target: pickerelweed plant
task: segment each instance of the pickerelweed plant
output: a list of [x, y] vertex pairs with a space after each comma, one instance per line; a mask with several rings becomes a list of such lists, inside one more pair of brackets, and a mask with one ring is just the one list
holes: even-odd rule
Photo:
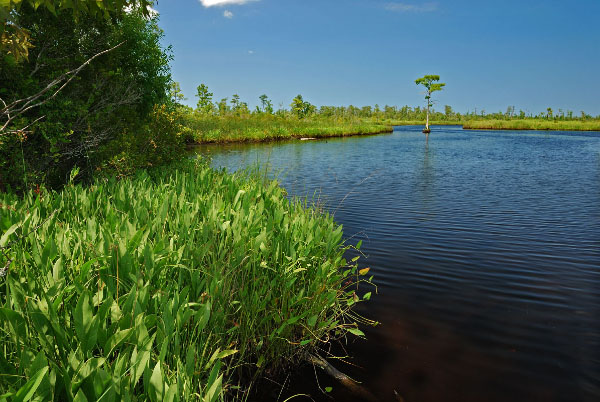
[[0, 401], [126, 401], [130, 400], [175, 401], [231, 399], [246, 395], [253, 378], [263, 372], [284, 368], [333, 338], [351, 334], [362, 336], [357, 323], [367, 321], [350, 311], [354, 304], [370, 297], [370, 293], [357, 296], [358, 282], [366, 281], [367, 268], [359, 271], [355, 262], [345, 262], [341, 227], [335, 224], [332, 217], [298, 200], [290, 200], [276, 182], [251, 174], [231, 174], [211, 169], [205, 162], [187, 161], [169, 169], [138, 173], [134, 178], [122, 180], [97, 180], [86, 187], [70, 184], [58, 193], [39, 189], [24, 195], [0, 194]]

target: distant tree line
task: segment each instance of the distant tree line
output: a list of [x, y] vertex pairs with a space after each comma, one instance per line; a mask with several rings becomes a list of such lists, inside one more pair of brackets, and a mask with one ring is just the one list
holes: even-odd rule
[[[218, 101], [213, 101], [213, 95], [206, 85], [202, 84], [197, 87], [196, 97], [198, 101], [196, 108], [185, 107], [181, 102], [186, 99], [182, 94], [178, 83], [174, 82], [171, 88], [171, 97], [173, 102], [178, 103], [181, 108], [204, 117], [216, 116], [225, 117], [235, 117], [269, 115], [284, 118], [323, 118], [341, 120], [369, 119], [385, 121], [425, 121], [427, 113], [427, 106], [417, 106], [413, 107], [406, 105], [401, 107], [387, 105], [381, 106], [377, 104], [373, 106], [316, 106], [305, 100], [302, 95], [297, 95], [287, 108], [282, 105], [276, 110], [268, 96], [264, 94], [259, 97], [260, 104], [253, 109], [249, 108], [248, 103], [241, 100], [239, 94], [235, 94], [230, 98], [223, 98]], [[600, 116], [594, 117], [582, 111], [578, 114], [560, 109], [556, 112], [549, 108], [544, 112], [535, 115], [522, 110], [516, 111], [514, 106], [508, 106], [506, 112], [487, 113], [484, 109], [475, 109], [464, 113], [456, 112], [450, 105], [444, 105], [443, 112], [430, 108], [430, 120], [437, 121], [458, 122], [469, 120], [492, 119], [496, 120], [525, 119], [581, 120], [590, 119], [598, 119]]]

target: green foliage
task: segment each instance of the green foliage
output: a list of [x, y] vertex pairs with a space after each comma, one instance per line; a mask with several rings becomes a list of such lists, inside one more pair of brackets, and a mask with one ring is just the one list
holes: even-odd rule
[[197, 108], [196, 110], [202, 114], [211, 114], [215, 107], [212, 101], [213, 93], [209, 92], [208, 87], [204, 84], [202, 84], [197, 87], [197, 92], [196, 97], [198, 97]]
[[131, 175], [140, 168], [164, 165], [180, 159], [185, 152], [185, 138], [190, 135], [188, 129], [182, 125], [182, 113], [180, 109], [169, 109], [165, 104], [154, 108], [147, 123], [143, 126], [130, 133], [126, 131], [108, 144], [99, 151], [98, 159], [104, 161], [96, 169], [95, 175], [123, 177]]
[[187, 99], [184, 95], [178, 82], [172, 81], [169, 88], [169, 93], [171, 100], [173, 104], [181, 105], [181, 102]]
[[105, 0], [101, 1], [93, 0], [1, 0], [0, 5], [0, 53], [5, 53], [18, 61], [29, 58], [29, 49], [34, 46], [35, 41], [32, 42], [27, 27], [22, 26], [18, 17], [22, 12], [24, 8], [44, 9], [56, 16], [67, 9], [76, 18], [108, 19], [116, 14], [122, 13], [125, 8], [137, 9], [146, 17], [150, 16], [150, 7], [153, 2], [149, 0]]
[[97, 180], [88, 187], [69, 185], [59, 193], [43, 190], [28, 193], [22, 199], [10, 194], [0, 194], [0, 267], [4, 267], [0, 279], [0, 378], [1, 400], [33, 400], [82, 401], [86, 400], [215, 401], [223, 394], [236, 398], [232, 385], [251, 374], [280, 368], [337, 331], [361, 335], [348, 309], [361, 299], [356, 295], [356, 283], [364, 277], [343, 259], [342, 230], [331, 218], [287, 197], [275, 182], [264, 182], [255, 176], [232, 175], [212, 170], [202, 163], [187, 161], [175, 169], [140, 172], [133, 180]]
[[306, 117], [314, 113], [316, 109], [315, 106], [306, 101], [304, 101], [302, 95], [298, 94], [292, 101], [291, 106], [292, 111], [296, 116], [297, 118], [301, 119]]
[[414, 82], [418, 85], [422, 85], [426, 88], [427, 92], [426, 99], [430, 99], [433, 92], [437, 91], [441, 91], [445, 85], [445, 83], [435, 83], [440, 80], [439, 75], [426, 75], [423, 77], [419, 78]]
[[264, 114], [256, 114], [243, 116], [205, 117], [190, 113], [186, 113], [183, 123], [188, 130], [186, 141], [199, 143], [210, 142], [255, 141], [309, 137], [313, 138], [322, 137], [343, 136], [363, 134], [373, 134], [393, 131], [391, 125], [368, 122], [336, 121], [332, 119], [305, 118], [301, 119]]
[[271, 101], [266, 94], [262, 94], [259, 98], [261, 102], [261, 108], [260, 110], [264, 113], [270, 114], [270, 115], [274, 113], [273, 105]]
[[162, 33], [154, 20], [148, 20], [139, 12], [122, 13], [111, 19], [95, 18], [82, 14], [75, 19], [71, 10], [56, 10], [57, 17], [41, 7], [37, 10], [25, 5], [20, 9], [19, 23], [29, 31], [36, 45], [32, 50], [30, 60], [15, 64], [10, 58], [0, 58], [0, 97], [8, 103], [34, 95], [60, 75], [79, 66], [93, 55], [120, 44], [116, 49], [99, 57], [83, 69], [75, 79], [53, 98], [46, 96], [46, 103], [25, 113], [9, 127], [16, 130], [42, 118], [26, 132], [15, 135], [0, 135], [0, 188], [24, 189], [27, 185], [44, 183], [53, 187], [62, 186], [74, 165], [82, 168], [81, 178], [88, 177], [102, 162], [99, 152], [104, 146], [125, 134], [136, 135], [145, 129], [154, 105], [169, 102], [168, 91], [170, 85], [169, 54], [160, 47]]
[[542, 119], [521, 119], [507, 120], [486, 119], [482, 120], [468, 120], [463, 123], [463, 128], [468, 129], [494, 129], [517, 130], [551, 130], [574, 131], [600, 131], [600, 120], [592, 121], [584, 121], [578, 120], [566, 121]]

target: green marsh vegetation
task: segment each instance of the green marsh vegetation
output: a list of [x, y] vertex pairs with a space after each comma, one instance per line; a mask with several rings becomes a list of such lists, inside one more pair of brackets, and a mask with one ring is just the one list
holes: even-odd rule
[[271, 374], [301, 361], [308, 352], [344, 335], [363, 336], [356, 323], [369, 323], [351, 312], [352, 305], [370, 297], [370, 293], [357, 294], [357, 282], [366, 281], [367, 268], [358, 272], [355, 262], [345, 262], [341, 229], [330, 216], [298, 200], [288, 200], [276, 182], [266, 181], [255, 174], [231, 174], [211, 169], [204, 162], [186, 161], [172, 168], [141, 171], [129, 180], [99, 179], [85, 187], [69, 184], [60, 192], [44, 190], [28, 192], [21, 198], [9, 193], [0, 194], [1, 255], [0, 302], [0, 390], [0, 400], [24, 400], [35, 395], [36, 400], [93, 400], [212, 401], [222, 398], [243, 398], [254, 379], [268, 369]]
[[[182, 115], [182, 123], [186, 128], [186, 142], [191, 143], [234, 142], [248, 141], [252, 142], [298, 138], [317, 138], [366, 134], [375, 134], [394, 131], [392, 126], [375, 120], [364, 119], [356, 114], [353, 107], [348, 108], [323, 107], [319, 109], [303, 99], [301, 94], [293, 99], [289, 109], [280, 108], [276, 111], [267, 95], [260, 95], [260, 105], [251, 111], [246, 103], [235, 93], [230, 100], [226, 98], [213, 103], [213, 95], [203, 83], [197, 89], [198, 102], [195, 109], [179, 104], [179, 111]], [[175, 83], [172, 90], [172, 102], [181, 102], [184, 98]]]
[[[560, 109], [556, 112], [551, 108], [547, 108], [546, 111], [535, 115], [522, 110], [516, 111], [514, 106], [508, 106], [505, 112], [488, 113], [484, 110], [476, 110], [463, 114], [445, 113], [448, 118], [455, 121], [460, 124], [466, 129], [531, 130], [551, 130], [574, 131], [600, 131], [600, 116], [594, 117], [582, 111], [577, 115], [573, 111]], [[446, 111], [451, 110], [450, 106], [446, 106]]]
[[463, 128], [468, 129], [484, 129], [507, 130], [549, 130], [572, 131], [600, 131], [600, 119], [595, 119], [583, 120], [579, 119], [575, 120], [551, 120], [535, 118], [523, 119], [501, 120], [492, 119], [486, 120], [471, 120], [463, 123]]

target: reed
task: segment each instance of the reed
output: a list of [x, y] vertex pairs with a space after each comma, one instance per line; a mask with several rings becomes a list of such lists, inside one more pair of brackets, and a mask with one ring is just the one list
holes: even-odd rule
[[21, 198], [11, 194], [0, 194], [0, 391], [0, 400], [108, 401], [121, 400], [175, 401], [233, 399], [244, 398], [253, 379], [265, 370], [276, 371], [302, 359], [304, 354], [333, 338], [350, 334], [362, 336], [357, 323], [364, 320], [350, 311], [354, 304], [370, 297], [370, 293], [358, 296], [357, 283], [366, 280], [367, 269], [358, 271], [355, 262], [345, 262], [341, 227], [328, 215], [299, 200], [290, 200], [275, 181], [266, 181], [254, 173], [234, 174], [212, 170], [206, 163], [185, 161], [171, 168], [138, 173], [135, 177], [119, 181], [98, 179], [87, 187], [70, 184], [58, 193], [40, 189]]

